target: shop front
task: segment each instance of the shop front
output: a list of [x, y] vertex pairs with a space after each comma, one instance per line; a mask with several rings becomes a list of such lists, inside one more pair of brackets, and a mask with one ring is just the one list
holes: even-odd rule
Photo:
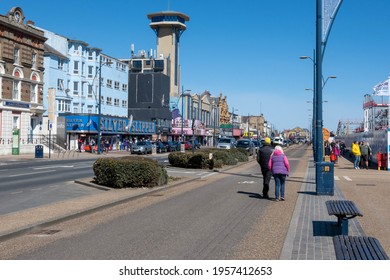
[[[101, 116], [100, 119], [101, 147], [107, 147], [111, 150], [118, 150], [123, 148], [123, 142], [135, 142], [141, 139], [149, 139], [151, 140], [156, 133], [156, 124], [152, 122], [133, 120], [127, 118], [123, 118], [106, 116]], [[65, 116], [66, 124], [66, 144], [69, 149], [83, 151], [93, 151], [95, 146], [98, 146], [98, 129], [99, 117], [96, 115], [71, 115]]]

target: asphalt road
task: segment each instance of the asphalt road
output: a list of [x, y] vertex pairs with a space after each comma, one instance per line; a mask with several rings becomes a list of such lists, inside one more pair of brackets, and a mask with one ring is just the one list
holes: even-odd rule
[[[101, 192], [100, 190], [75, 183], [75, 180], [86, 178], [90, 178], [94, 176], [92, 166], [96, 159], [79, 159], [60, 160], [43, 160], [13, 161], [6, 161], [0, 162], [0, 215], [31, 208], [64, 200]], [[180, 177], [186, 177], [201, 176], [208, 173], [201, 170], [184, 170], [181, 168], [168, 168], [167, 169], [169, 176]], [[160, 163], [166, 166], [168, 165], [168, 154], [158, 157], [147, 155]]]
[[[231, 259], [242, 254], [244, 239], [250, 239], [254, 228], [260, 226], [272, 228], [275, 223], [288, 228], [289, 217], [284, 214], [286, 221], [278, 220], [274, 223], [262, 225], [259, 221], [273, 215], [278, 218], [274, 211], [275, 204], [289, 203], [262, 199], [257, 195], [261, 190], [261, 179], [260, 169], [255, 161], [222, 173], [212, 173], [192, 183], [170, 189], [163, 190], [152, 195], [81, 218], [56, 225], [50, 228], [52, 235], [33, 234], [24, 236], [12, 241], [15, 255], [9, 258], [16, 259], [128, 259]], [[303, 159], [304, 149], [293, 149], [286, 152], [289, 157], [293, 172]], [[275, 244], [279, 244], [278, 236], [275, 234]], [[267, 233], [267, 239], [272, 239], [272, 233]]]

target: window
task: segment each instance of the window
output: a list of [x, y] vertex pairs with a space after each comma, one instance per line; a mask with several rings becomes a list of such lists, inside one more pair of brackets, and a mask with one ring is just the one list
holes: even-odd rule
[[88, 66], [88, 78], [93, 78], [93, 66]]
[[79, 82], [73, 82], [73, 95], [78, 95], [79, 93]]
[[89, 98], [93, 98], [93, 85], [90, 85], [89, 83], [88, 88], [87, 97]]
[[120, 88], [120, 83], [116, 81], [115, 80], [114, 86], [116, 90], [119, 90]]
[[64, 68], [64, 60], [59, 58], [58, 61], [58, 68], [59, 70], [63, 70]]
[[104, 103], [104, 97], [102, 95], [100, 99], [102, 100], [100, 100], [100, 104], [103, 105]]
[[20, 92], [21, 82], [16, 80], [14, 80], [13, 85], [13, 100], [20, 100]]
[[64, 81], [62, 79], [58, 79], [57, 82], [57, 90], [60, 91], [64, 91]]
[[81, 69], [81, 75], [84, 76], [84, 72], [85, 64], [83, 61]]
[[32, 68], [36, 69], [36, 65], [37, 67], [36, 62], [36, 53], [34, 52], [33, 51], [31, 59], [32, 61]]
[[30, 89], [30, 102], [33, 103], [37, 103], [37, 97], [38, 93], [37, 95], [38, 86], [35, 84], [31, 84]]
[[20, 64], [20, 59], [19, 52], [20, 52], [19, 48], [14, 48], [14, 63], [16, 64]]
[[58, 100], [58, 104], [57, 108], [58, 112], [70, 112], [70, 105], [71, 105], [70, 101], [66, 100]]
[[122, 84], [122, 91], [127, 92], [127, 84]]
[[20, 118], [19, 116], [15, 116], [14, 114], [13, 119], [13, 129], [19, 129], [20, 127]]
[[114, 106], [119, 107], [119, 99], [116, 99], [115, 97], [114, 102]]
[[88, 105], [87, 108], [87, 113], [89, 114], [93, 113], [93, 105]]
[[106, 101], [107, 105], [112, 105], [112, 98], [111, 97], [107, 97], [107, 103]]
[[73, 74], [79, 74], [79, 61], [74, 61], [74, 65]]
[[88, 60], [93, 60], [93, 53], [90, 49], [88, 52]]
[[127, 100], [122, 100], [122, 106], [123, 108], [127, 108]]
[[79, 110], [79, 103], [74, 103], [73, 106], [73, 113], [80, 113]]
[[108, 79], [107, 80], [107, 86], [108, 88], [112, 88], [112, 80]]

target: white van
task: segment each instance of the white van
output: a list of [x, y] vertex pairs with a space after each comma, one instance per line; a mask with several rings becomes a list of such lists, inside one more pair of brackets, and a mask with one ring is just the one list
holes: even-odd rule
[[272, 142], [273, 146], [274, 146], [278, 145], [283, 146], [283, 139], [284, 141], [283, 137], [277, 137], [273, 138]]
[[233, 138], [221, 138], [218, 143], [217, 146], [217, 148], [224, 149], [229, 149], [234, 148], [235, 144], [235, 139]]

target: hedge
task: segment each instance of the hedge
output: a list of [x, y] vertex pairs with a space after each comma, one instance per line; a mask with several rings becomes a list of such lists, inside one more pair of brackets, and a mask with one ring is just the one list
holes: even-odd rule
[[151, 187], [160, 186], [166, 184], [168, 180], [168, 174], [164, 167], [158, 164], [157, 161], [148, 158], [138, 157], [124, 157], [120, 158], [101, 158], [95, 161], [93, 168], [95, 177], [94, 178], [95, 183], [105, 186], [115, 188], [130, 188]]

